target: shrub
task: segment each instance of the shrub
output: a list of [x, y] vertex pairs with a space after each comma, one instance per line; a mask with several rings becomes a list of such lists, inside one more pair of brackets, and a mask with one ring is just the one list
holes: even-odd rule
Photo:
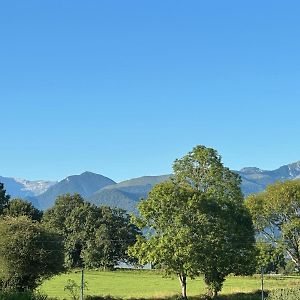
[[300, 291], [300, 287], [296, 287], [298, 288], [290, 288], [280, 289], [274, 290], [269, 293], [268, 300], [297, 300], [299, 299]]
[[24, 216], [14, 218], [12, 217], [6, 217], [0, 220], [0, 284], [2, 290], [25, 292], [29, 290], [34, 290], [42, 280], [56, 274], [62, 270], [64, 256], [63, 255], [63, 246], [61, 238], [56, 234], [46, 229], [40, 224], [31, 220]]
[[22, 292], [13, 292], [15, 291], [3, 292], [4, 291], [0, 292], [0, 300], [55, 300], [55, 298], [50, 298], [45, 295], [39, 293], [35, 293], [30, 291]]
[[89, 295], [84, 299], [89, 300], [122, 300], [120, 299], [115, 297], [107, 296], [91, 296]]

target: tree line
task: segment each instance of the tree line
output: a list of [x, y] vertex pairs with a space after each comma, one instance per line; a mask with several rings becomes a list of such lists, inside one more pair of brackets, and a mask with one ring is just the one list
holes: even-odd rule
[[135, 243], [137, 238], [142, 232], [130, 221], [130, 217], [124, 210], [102, 206], [98, 207], [87, 202], [78, 194], [59, 196], [52, 208], [43, 213], [34, 207], [30, 202], [20, 199], [10, 199], [1, 183], [0, 185], [0, 279], [1, 289], [18, 291], [33, 290], [45, 279], [60, 272], [73, 268], [96, 268], [111, 269], [120, 262], [135, 263], [134, 259], [127, 254], [127, 248]]
[[35, 208], [30, 203], [20, 199], [10, 199], [1, 183], [0, 185], [0, 282], [3, 289], [12, 289], [21, 290], [35, 288], [43, 279], [70, 268], [78, 267], [111, 269], [121, 262], [139, 265], [150, 263], [155, 268], [163, 269], [168, 273], [177, 275], [180, 283], [183, 297], [187, 297], [187, 279], [203, 274], [210, 298], [216, 296], [221, 289], [227, 274], [244, 275], [252, 274], [261, 269], [268, 271], [276, 271], [285, 265], [287, 255], [299, 271], [300, 260], [300, 184], [297, 180], [277, 183], [268, 187], [266, 191], [255, 195], [251, 195], [245, 200], [240, 188], [241, 178], [222, 164], [221, 157], [216, 150], [202, 146], [196, 146], [186, 155], [173, 163], [174, 176], [167, 181], [156, 185], [150, 192], [147, 198], [140, 201], [137, 216], [129, 216], [124, 210], [102, 206], [98, 207], [85, 201], [79, 194], [59, 196], [52, 208], [43, 213]]

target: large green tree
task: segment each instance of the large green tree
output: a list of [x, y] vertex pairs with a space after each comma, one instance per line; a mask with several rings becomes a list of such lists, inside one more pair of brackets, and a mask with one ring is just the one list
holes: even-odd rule
[[3, 210], [6, 208], [7, 208], [10, 197], [10, 196], [6, 194], [6, 189], [5, 191], [3, 183], [0, 182], [0, 215], [3, 214]]
[[43, 221], [49, 227], [55, 229], [64, 236], [65, 243], [66, 263], [68, 267], [76, 267], [81, 266], [92, 267], [113, 268], [119, 261], [128, 261], [127, 250], [128, 246], [134, 244], [136, 240], [136, 235], [140, 234], [138, 228], [130, 222], [130, 218], [123, 210], [106, 207], [98, 207], [87, 202], [79, 195], [70, 195], [60, 196], [53, 207], [45, 213]]
[[[73, 211], [78, 209], [84, 206], [85, 202], [83, 198], [78, 194], [67, 194], [58, 196], [53, 207], [45, 211], [44, 215], [42, 220], [46, 227], [54, 229], [58, 233], [64, 238], [65, 251], [66, 267], [78, 267], [82, 266], [82, 260], [80, 256], [82, 247], [81, 239], [77, 238], [79, 233], [73, 231], [73, 229], [68, 225], [70, 217]], [[84, 226], [84, 220], [80, 219], [75, 220], [75, 222], [81, 224], [82, 229]], [[72, 223], [72, 227], [75, 225]]]
[[139, 258], [141, 263], [152, 262], [178, 275], [182, 288], [182, 295], [186, 298], [186, 280], [187, 276], [193, 277], [201, 273], [204, 274], [210, 297], [216, 295], [221, 289], [226, 275], [230, 273], [242, 274], [251, 272], [253, 269], [251, 263], [253, 259], [255, 238], [251, 217], [244, 205], [239, 176], [224, 167], [219, 156], [215, 150], [201, 146], [197, 146], [183, 158], [175, 161], [174, 166], [174, 176], [171, 181], [160, 184], [154, 187], [147, 199], [141, 202], [139, 206], [140, 217], [136, 221], [141, 227], [150, 228], [151, 233], [147, 239], [140, 238], [135, 246], [130, 250], [130, 254]]
[[215, 149], [209, 148], [199, 145], [182, 158], [175, 160], [173, 167], [176, 181], [181, 184], [186, 184], [206, 198], [208, 202], [215, 206], [212, 210], [212, 214], [208, 213], [212, 219], [210, 223], [212, 238], [208, 241], [209, 251], [201, 270], [204, 274], [206, 283], [208, 286], [209, 294], [216, 294], [221, 288], [226, 275], [230, 273], [242, 274], [246, 274], [254, 270], [253, 258], [255, 251], [254, 244], [255, 240], [254, 235], [254, 230], [250, 214], [244, 204], [244, 198], [240, 187], [241, 183], [241, 177], [222, 164], [221, 157]]
[[23, 291], [28, 289], [33, 290], [42, 280], [59, 272], [63, 269], [63, 247], [61, 237], [54, 233], [44, 228], [40, 223], [32, 221], [25, 216], [15, 218], [11, 217], [5, 217], [0, 220], [0, 280], [2, 289], [10, 289], [19, 291]]
[[246, 200], [246, 204], [252, 215], [256, 230], [270, 243], [284, 248], [286, 252], [295, 264], [299, 272], [300, 270], [300, 180], [292, 180], [284, 182], [278, 182], [272, 185], [269, 185], [265, 191], [254, 195], [250, 195]]
[[[179, 187], [171, 181], [168, 181], [157, 185], [151, 190], [147, 199], [140, 202], [138, 206], [140, 217], [135, 220], [136, 224], [141, 228], [148, 229], [150, 233], [145, 237], [139, 237], [137, 243], [129, 249], [129, 254], [138, 258], [140, 264], [150, 263], [158, 267], [162, 268], [168, 273], [174, 273], [178, 276], [181, 286], [182, 292], [182, 296], [186, 298], [186, 284], [187, 276], [194, 277], [198, 274], [198, 269], [194, 262], [196, 252], [202, 250], [197, 248], [195, 241], [200, 234], [205, 234], [198, 231], [193, 234], [190, 222], [194, 220], [194, 215], [188, 214], [188, 206], [193, 205], [193, 193], [190, 188]], [[203, 214], [201, 224], [207, 224], [207, 218]]]

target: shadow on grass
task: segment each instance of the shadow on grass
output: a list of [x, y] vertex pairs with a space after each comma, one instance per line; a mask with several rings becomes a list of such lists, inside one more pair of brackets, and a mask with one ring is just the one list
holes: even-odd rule
[[[216, 298], [214, 299], [223, 300], [261, 300], [261, 292], [259, 291], [255, 292], [247, 293], [239, 293], [228, 295], [223, 295], [219, 296]], [[266, 291], [265, 293], [265, 297], [267, 297]]]
[[[261, 300], [261, 294], [258, 290], [258, 292], [246, 293], [239, 293], [227, 295], [222, 295], [218, 296], [213, 300]], [[128, 300], [180, 300], [184, 299], [180, 296], [179, 295], [175, 296], [162, 298], [131, 298]], [[84, 299], [89, 300], [123, 300], [122, 298], [118, 298], [110, 296], [88, 296]], [[188, 300], [206, 300], [211, 299], [206, 296], [201, 295], [203, 296], [194, 296], [188, 297]]]

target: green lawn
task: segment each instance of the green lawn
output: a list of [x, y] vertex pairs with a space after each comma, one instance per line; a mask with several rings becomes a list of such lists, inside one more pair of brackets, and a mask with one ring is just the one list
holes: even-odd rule
[[[161, 273], [156, 271], [136, 270], [120, 270], [112, 272], [106, 271], [85, 271], [85, 279], [88, 289], [84, 294], [95, 295], [110, 295], [114, 297], [127, 298], [160, 298], [175, 295], [180, 293], [180, 288], [179, 283], [176, 277], [164, 277]], [[40, 288], [42, 292], [50, 296], [62, 299], [70, 299], [69, 294], [63, 290], [69, 278], [80, 284], [81, 276], [81, 272], [73, 272], [57, 276], [44, 282]], [[225, 283], [221, 294], [231, 294], [241, 292], [252, 292], [260, 289], [260, 280], [259, 276], [249, 277], [237, 277], [229, 276]], [[271, 289], [299, 285], [300, 283], [300, 277], [276, 277], [274, 276], [265, 278], [265, 289]], [[188, 295], [193, 296], [199, 295], [205, 293], [205, 286], [201, 277], [193, 280], [189, 280], [187, 285]]]

